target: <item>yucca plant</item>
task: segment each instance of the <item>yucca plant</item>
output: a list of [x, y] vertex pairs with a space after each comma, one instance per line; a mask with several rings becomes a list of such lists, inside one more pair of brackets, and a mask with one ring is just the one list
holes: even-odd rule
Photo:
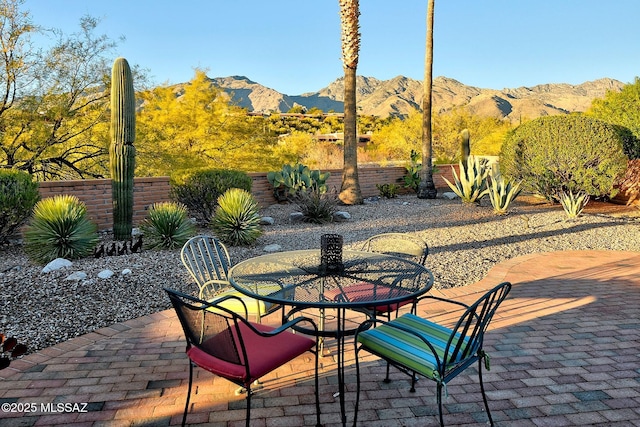
[[579, 216], [589, 201], [590, 197], [587, 193], [579, 191], [575, 194], [571, 191], [567, 192], [562, 192], [559, 196], [560, 201], [566, 214], [568, 218], [575, 218]]
[[37, 263], [45, 264], [57, 258], [76, 259], [91, 255], [99, 240], [97, 232], [97, 226], [89, 220], [85, 204], [74, 195], [61, 195], [41, 200], [35, 205], [33, 215], [24, 232], [24, 248], [25, 252], [31, 260]]
[[258, 205], [253, 196], [248, 191], [236, 188], [228, 189], [218, 200], [218, 205], [211, 222], [211, 226], [218, 238], [225, 243], [232, 245], [245, 245], [253, 243], [256, 239], [262, 235], [262, 229], [260, 223], [260, 218]]
[[144, 236], [144, 244], [147, 249], [173, 249], [183, 246], [186, 241], [194, 235], [196, 230], [195, 226], [188, 217], [187, 212], [187, 208], [182, 204], [174, 202], [161, 202], [153, 204], [149, 210], [148, 216], [141, 223], [140, 228]]
[[481, 159], [474, 156], [469, 156], [466, 162], [460, 161], [459, 164], [460, 177], [452, 166], [452, 170], [455, 184], [453, 184], [445, 178], [443, 178], [454, 193], [459, 196], [464, 203], [474, 203], [479, 201], [484, 195], [488, 194], [489, 190], [487, 184], [487, 178], [489, 170], [486, 168]]
[[521, 190], [521, 182], [514, 183], [504, 179], [504, 177], [499, 174], [490, 174], [489, 192], [488, 192], [494, 211], [497, 215], [507, 215], [510, 203], [517, 198]]

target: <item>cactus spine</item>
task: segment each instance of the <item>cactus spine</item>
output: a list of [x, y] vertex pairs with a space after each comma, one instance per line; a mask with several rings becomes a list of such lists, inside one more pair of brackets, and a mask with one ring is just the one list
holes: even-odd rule
[[133, 144], [135, 139], [135, 97], [131, 72], [128, 62], [123, 58], [117, 58], [114, 62], [112, 69], [111, 92], [111, 120], [110, 166], [112, 181], [113, 223], [114, 239], [119, 240], [131, 239], [133, 212], [133, 189], [135, 162], [135, 148]]

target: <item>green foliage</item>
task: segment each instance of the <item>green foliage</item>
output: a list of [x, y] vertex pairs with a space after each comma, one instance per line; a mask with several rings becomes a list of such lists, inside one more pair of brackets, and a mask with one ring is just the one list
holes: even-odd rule
[[21, 171], [0, 169], [0, 244], [6, 242], [27, 219], [31, 214], [34, 207], [40, 198], [38, 190], [38, 183], [34, 181], [28, 173]]
[[590, 199], [589, 195], [583, 192], [578, 192], [574, 194], [572, 191], [560, 193], [559, 198], [567, 217], [571, 219], [579, 216]]
[[382, 197], [389, 198], [393, 198], [397, 197], [398, 192], [399, 188], [396, 184], [390, 183], [386, 183], [388, 184], [376, 184], [376, 187], [379, 191], [380, 196]]
[[420, 172], [423, 166], [418, 161], [421, 157], [421, 153], [416, 151], [412, 150], [410, 154], [410, 163], [405, 166], [406, 170], [406, 175], [403, 177], [404, 181], [404, 188], [410, 188], [417, 193], [420, 182]]
[[590, 108], [586, 113], [589, 116], [598, 119], [620, 126], [620, 130], [623, 134], [623, 148], [626, 155], [631, 159], [635, 159], [640, 158], [640, 78], [636, 77], [633, 83], [628, 84], [623, 87], [621, 91], [607, 91], [603, 99], [594, 99]]
[[89, 221], [85, 204], [76, 197], [71, 195], [62, 195], [43, 199], [35, 205], [32, 219], [26, 227], [24, 233], [24, 251], [33, 262], [45, 264], [57, 258], [76, 259], [91, 255], [99, 239], [96, 225]]
[[183, 246], [186, 241], [194, 235], [196, 231], [195, 225], [188, 219], [186, 206], [173, 202], [163, 202], [153, 204], [149, 210], [148, 216], [141, 223], [140, 228], [143, 233], [145, 239], [144, 244], [147, 249], [175, 249]]
[[257, 203], [253, 197], [248, 191], [236, 188], [232, 188], [225, 192], [218, 200], [218, 206], [212, 219], [211, 225], [216, 235], [222, 242], [232, 245], [247, 245], [253, 243], [256, 239], [262, 235], [262, 229], [260, 223], [259, 209]]
[[252, 179], [247, 173], [233, 170], [215, 169], [197, 169], [177, 172], [171, 176], [172, 185], [170, 192], [170, 198], [186, 206], [190, 214], [203, 223], [209, 223], [216, 209], [219, 197], [231, 188], [239, 188], [250, 192], [252, 187]]
[[507, 214], [510, 203], [517, 198], [521, 191], [521, 182], [514, 183], [511, 181], [505, 179], [502, 175], [498, 174], [490, 173], [489, 178], [488, 194], [495, 213], [498, 215], [503, 215]]
[[552, 201], [556, 200], [558, 194], [564, 191], [581, 191], [594, 196], [615, 196], [614, 182], [623, 175], [627, 166], [627, 158], [623, 152], [620, 134], [612, 125], [589, 117], [574, 115], [544, 117], [522, 124], [512, 132], [504, 142], [500, 158], [500, 166], [502, 171], [509, 179], [522, 180], [524, 190], [537, 193]]
[[293, 165], [285, 164], [281, 171], [271, 171], [267, 173], [267, 179], [274, 189], [274, 194], [277, 200], [283, 201], [295, 196], [300, 192], [306, 191], [312, 189], [316, 189], [321, 193], [327, 192], [327, 187], [326, 182], [330, 176], [329, 172], [322, 173], [318, 170], [312, 170], [307, 166], [298, 163]]
[[132, 74], [128, 62], [123, 58], [117, 58], [114, 62], [112, 69], [111, 100], [111, 143], [109, 151], [110, 157], [110, 167], [112, 182], [113, 212], [113, 231], [115, 240], [126, 240], [131, 238], [133, 213], [133, 200], [135, 161], [135, 148], [133, 144], [135, 140], [135, 119], [136, 115], [135, 97]]
[[481, 159], [473, 155], [469, 156], [466, 163], [460, 161], [459, 164], [460, 177], [452, 166], [452, 170], [454, 179], [454, 184], [442, 177], [451, 189], [454, 192], [460, 197], [463, 203], [473, 203], [478, 202], [485, 195], [489, 193], [487, 182], [487, 178], [489, 170]]
[[321, 192], [316, 188], [312, 188], [307, 191], [299, 191], [293, 199], [299, 210], [303, 215], [303, 221], [316, 224], [322, 224], [332, 222], [333, 218], [338, 202], [338, 197], [336, 193], [331, 191], [327, 192]]

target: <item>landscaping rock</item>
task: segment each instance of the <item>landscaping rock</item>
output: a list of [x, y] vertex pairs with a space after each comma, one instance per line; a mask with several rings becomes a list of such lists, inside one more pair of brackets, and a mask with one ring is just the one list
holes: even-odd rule
[[43, 273], [47, 273], [71, 266], [72, 262], [63, 258], [56, 258], [45, 266], [42, 270]]

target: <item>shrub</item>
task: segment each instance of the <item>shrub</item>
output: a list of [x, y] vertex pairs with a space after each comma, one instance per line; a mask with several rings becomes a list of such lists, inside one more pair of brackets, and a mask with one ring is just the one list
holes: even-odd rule
[[380, 196], [382, 197], [389, 198], [393, 198], [397, 197], [398, 192], [399, 188], [396, 184], [376, 184], [376, 187], [379, 191]]
[[205, 223], [209, 223], [216, 208], [218, 199], [223, 194], [228, 190], [232, 188], [239, 188], [251, 192], [252, 180], [245, 172], [231, 170], [211, 169], [200, 169], [200, 170], [181, 172], [172, 176], [171, 198], [176, 201], [184, 205], [188, 210], [189, 214], [196, 218], [199, 222]]
[[184, 205], [173, 202], [160, 202], [152, 205], [147, 216], [139, 226], [145, 238], [144, 243], [145, 247], [149, 249], [171, 249], [182, 247], [187, 240], [195, 234], [196, 228], [187, 215], [187, 209]]
[[322, 224], [332, 222], [333, 218], [338, 202], [338, 197], [335, 191], [322, 193], [317, 189], [312, 189], [305, 192], [299, 192], [294, 200], [299, 210], [303, 215], [302, 221], [317, 224]]
[[469, 156], [466, 160], [466, 162], [460, 161], [459, 166], [460, 177], [452, 166], [454, 184], [443, 177], [444, 180], [448, 185], [461, 199], [463, 203], [473, 203], [477, 202], [485, 195], [489, 192], [487, 185], [487, 178], [489, 171], [484, 161], [477, 157], [473, 156]]
[[541, 195], [551, 201], [556, 201], [559, 194], [565, 191], [581, 191], [596, 197], [606, 196], [611, 197], [615, 196], [614, 182], [624, 174], [627, 164], [627, 159], [623, 151], [620, 132], [610, 124], [584, 116], [571, 115], [544, 117], [522, 124], [509, 134], [504, 143], [500, 157], [500, 166], [503, 173], [511, 179], [523, 181], [523, 188]]
[[16, 170], [6, 170], [0, 169], [0, 243], [5, 243], [29, 217], [40, 197], [38, 190], [38, 183], [34, 181], [28, 173]]
[[32, 261], [44, 264], [57, 258], [76, 259], [91, 255], [99, 239], [96, 225], [89, 221], [85, 204], [75, 196], [69, 195], [62, 195], [40, 200], [35, 206], [32, 219], [25, 229], [24, 234], [24, 251]]
[[222, 242], [233, 245], [244, 245], [253, 243], [256, 239], [262, 235], [258, 205], [254, 198], [247, 190], [233, 188], [226, 191], [218, 200], [218, 206], [211, 221], [211, 225], [216, 235]]

